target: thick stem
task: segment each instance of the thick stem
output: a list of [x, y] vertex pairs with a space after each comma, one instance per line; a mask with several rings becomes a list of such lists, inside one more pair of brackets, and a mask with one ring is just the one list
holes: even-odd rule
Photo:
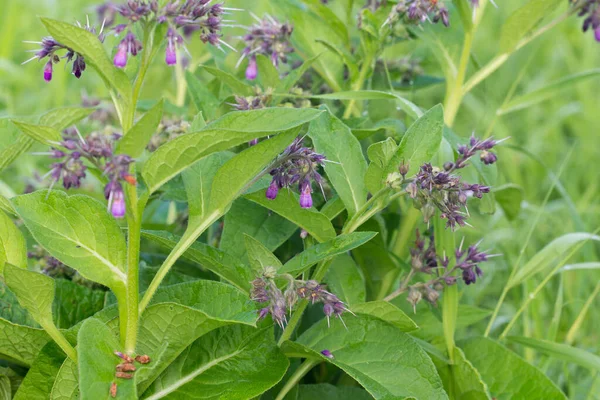
[[319, 363], [319, 360], [306, 359], [296, 370], [286, 383], [277, 396], [275, 400], [283, 400], [289, 391], [310, 371], [313, 367]]

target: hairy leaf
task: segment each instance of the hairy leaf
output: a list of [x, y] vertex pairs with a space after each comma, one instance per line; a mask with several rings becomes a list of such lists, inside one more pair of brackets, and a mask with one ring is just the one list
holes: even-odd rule
[[0, 212], [0, 276], [2, 276], [5, 263], [11, 264], [23, 268], [27, 267], [27, 254], [25, 240], [23, 236], [19, 230], [8, 216], [2, 212]]
[[126, 154], [133, 158], [139, 157], [143, 152], [148, 143], [154, 134], [161, 121], [163, 113], [163, 100], [160, 100], [157, 104], [144, 114], [134, 125], [117, 143], [116, 154]]
[[282, 267], [281, 261], [276, 256], [257, 240], [246, 234], [244, 236], [245, 246], [247, 250], [248, 257], [250, 264], [254, 271], [258, 272], [263, 271], [267, 267], [272, 267], [279, 271]]

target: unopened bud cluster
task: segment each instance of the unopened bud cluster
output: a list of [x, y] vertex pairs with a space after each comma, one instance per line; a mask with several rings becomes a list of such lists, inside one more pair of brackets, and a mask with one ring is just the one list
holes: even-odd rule
[[450, 24], [449, 20], [448, 9], [439, 0], [400, 0], [393, 8], [385, 24], [393, 24], [398, 21], [401, 21], [406, 24], [419, 24], [428, 21], [435, 23], [442, 22], [447, 28]]
[[[580, 9], [578, 15], [584, 18], [582, 28], [584, 32], [586, 32], [591, 29], [594, 33], [596, 41], [600, 42], [600, 0], [583, 0], [582, 2], [583, 4]], [[581, 2], [572, 2], [575, 4], [581, 4]]]
[[49, 173], [53, 180], [52, 185], [61, 180], [65, 189], [79, 188], [82, 180], [86, 177], [87, 164], [83, 163], [85, 159], [93, 166], [97, 168], [108, 181], [104, 188], [104, 194], [108, 202], [109, 209], [115, 218], [124, 218], [126, 208], [123, 188], [123, 184], [136, 185], [136, 178], [129, 173], [130, 164], [135, 160], [124, 154], [114, 154], [115, 143], [121, 136], [115, 133], [109, 135], [98, 132], [92, 132], [84, 139], [76, 128], [70, 128], [62, 132], [63, 140], [55, 144], [48, 154], [55, 160]]
[[[326, 290], [326, 286], [314, 280], [303, 281], [294, 279], [291, 275], [278, 275], [273, 267], [267, 267], [259, 277], [252, 281], [252, 289], [251, 296], [252, 300], [262, 305], [262, 307], [259, 311], [259, 317], [264, 318], [270, 314], [275, 322], [283, 329], [287, 322], [287, 314], [292, 312], [292, 310], [299, 299], [305, 299], [309, 301], [313, 304], [320, 303], [323, 305], [323, 311], [328, 321], [329, 326], [331, 316], [339, 318], [343, 324], [342, 315], [346, 311], [350, 312], [344, 303], [336, 296]], [[277, 279], [284, 279], [288, 281], [286, 289], [283, 292], [276, 284]]]
[[473, 284], [483, 273], [479, 266], [480, 263], [487, 261], [492, 255], [478, 249], [478, 244], [473, 244], [463, 251], [463, 242], [454, 252], [452, 260], [445, 255], [440, 257], [436, 251], [433, 234], [430, 235], [427, 243], [427, 238], [421, 236], [417, 229], [415, 247], [410, 250], [411, 258], [411, 268], [413, 272], [412, 276], [419, 276], [417, 274], [434, 275], [435, 277], [425, 282], [419, 282], [412, 285], [406, 281], [407, 301], [415, 307], [422, 299], [436, 306], [441, 291], [444, 287], [456, 284], [459, 277], [468, 285]]
[[266, 191], [266, 197], [272, 201], [276, 198], [280, 189], [287, 188], [297, 183], [300, 193], [300, 206], [303, 208], [310, 208], [313, 206], [312, 191], [312, 181], [316, 182], [322, 189], [323, 177], [317, 172], [317, 168], [324, 163], [326, 159], [324, 155], [315, 152], [313, 149], [303, 146], [303, 138], [297, 138], [279, 157], [274, 164], [278, 165], [269, 172], [273, 178], [270, 185]]
[[245, 75], [248, 80], [253, 80], [257, 78], [258, 72], [256, 57], [259, 54], [269, 57], [274, 66], [278, 67], [280, 62], [287, 63], [287, 58], [288, 54], [294, 51], [290, 43], [290, 38], [293, 31], [293, 26], [288, 23], [281, 23], [272, 17], [268, 15], [262, 19], [257, 18], [257, 23], [249, 28], [248, 32], [243, 38], [246, 45], [242, 53], [239, 64], [243, 58], [248, 58], [248, 64]]

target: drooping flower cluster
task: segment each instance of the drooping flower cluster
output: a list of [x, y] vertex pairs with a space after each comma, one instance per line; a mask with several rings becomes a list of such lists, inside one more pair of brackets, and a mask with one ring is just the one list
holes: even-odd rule
[[177, 61], [177, 52], [184, 44], [184, 38], [179, 32], [188, 37], [195, 32], [199, 32], [201, 41], [219, 47], [223, 44], [229, 47], [221, 38], [222, 17], [227, 10], [222, 3], [210, 4], [212, 0], [171, 0], [160, 6], [157, 0], [144, 1], [140, 0], [128, 0], [122, 5], [116, 5], [110, 1], [97, 9], [100, 18], [107, 18], [111, 24], [115, 22], [117, 14], [126, 19], [126, 23], [114, 26], [113, 30], [116, 35], [126, 32], [118, 47], [113, 61], [116, 66], [122, 68], [126, 66], [129, 55], [136, 56], [142, 49], [142, 43], [133, 32], [133, 26], [140, 22], [145, 25], [154, 20], [159, 24], [167, 24], [166, 39], [165, 61], [167, 65], [175, 65]]
[[288, 23], [281, 23], [272, 17], [267, 15], [262, 20], [255, 16], [257, 23], [249, 28], [248, 33], [242, 38], [245, 42], [246, 46], [242, 52], [242, 56], [238, 62], [238, 66], [244, 58], [248, 57], [248, 65], [245, 73], [247, 80], [253, 80], [257, 78], [258, 70], [256, 56], [260, 54], [270, 57], [271, 61], [276, 68], [280, 62], [287, 63], [288, 54], [294, 51], [290, 43], [290, 38], [293, 31], [293, 26]]
[[[278, 275], [273, 267], [266, 267], [263, 271], [261, 275], [251, 282], [252, 286], [251, 299], [263, 306], [258, 313], [261, 319], [270, 314], [275, 322], [283, 329], [287, 321], [287, 313], [291, 311], [300, 298], [309, 300], [312, 304], [319, 303], [323, 304], [323, 311], [328, 321], [329, 326], [331, 316], [339, 318], [343, 324], [342, 314], [347, 311], [351, 312], [339, 298], [326, 290], [326, 286], [314, 280], [303, 281], [294, 279], [290, 274]], [[276, 285], [276, 279], [284, 279], [288, 281], [287, 288], [283, 291]]]
[[322, 189], [322, 184], [323, 178], [317, 171], [318, 166], [323, 165], [326, 159], [324, 155], [317, 153], [312, 149], [303, 146], [303, 138], [299, 137], [281, 154], [276, 162], [277, 166], [269, 172], [273, 177], [270, 185], [266, 191], [266, 197], [271, 200], [275, 199], [280, 189], [287, 188], [297, 183], [300, 193], [300, 206], [303, 208], [311, 208], [313, 204], [312, 195], [312, 181], [316, 182]]
[[393, 24], [398, 21], [402, 21], [408, 24], [418, 24], [426, 21], [430, 21], [434, 23], [442, 22], [444, 26], [448, 27], [450, 23], [449, 20], [448, 9], [439, 0], [400, 0], [393, 8], [385, 23], [386, 24]]
[[584, 19], [582, 28], [585, 33], [590, 29], [593, 30], [596, 41], [600, 42], [600, 0], [583, 0], [583, 4], [578, 14], [581, 17], [585, 17]]
[[444, 287], [456, 284], [459, 276], [466, 285], [473, 284], [483, 273], [479, 265], [495, 255], [491, 255], [484, 251], [479, 250], [478, 243], [470, 246], [464, 251], [462, 242], [454, 252], [452, 261], [446, 254], [440, 257], [437, 253], [432, 232], [429, 238], [422, 236], [417, 229], [416, 234], [415, 246], [410, 250], [411, 258], [411, 273], [409, 279], [420, 273], [428, 275], [434, 275], [434, 278], [421, 282], [410, 284], [410, 281], [405, 281], [400, 288], [388, 300], [401, 293], [408, 291], [407, 299], [414, 307], [423, 299], [435, 305], [440, 296], [440, 292]]
[[[24, 64], [36, 59], [39, 61], [46, 59], [48, 60], [45, 64], [43, 71], [43, 77], [46, 82], [51, 82], [53, 75], [53, 71], [54, 65], [60, 63], [61, 59], [66, 60], [66, 63], [73, 62], [71, 71], [74, 76], [79, 79], [86, 68], [85, 60], [83, 56], [67, 46], [60, 43], [51, 36], [43, 37], [41, 42], [26, 41], [25, 43], [39, 44], [42, 48], [38, 50], [33, 57], [23, 63]], [[87, 25], [83, 26], [77, 21], [78, 26], [83, 28], [92, 33], [96, 34], [96, 28], [90, 25], [88, 20]], [[105, 37], [103, 33], [103, 27], [98, 34], [98, 38], [102, 43]]]
[[440, 211], [442, 218], [447, 220], [447, 227], [454, 229], [458, 226], [465, 226], [467, 217], [466, 206], [469, 195], [481, 199], [485, 193], [489, 193], [490, 189], [488, 186], [463, 182], [461, 177], [453, 173], [456, 169], [461, 169], [467, 166], [470, 159], [478, 153], [482, 162], [487, 165], [495, 163], [498, 157], [491, 150], [498, 142], [492, 139], [479, 140], [473, 136], [467, 145], [462, 145], [458, 147], [459, 158], [454, 162], [444, 163], [443, 170], [435, 167], [428, 163], [422, 165], [415, 178], [408, 184], [406, 188], [416, 207], [421, 209], [426, 223], [435, 213], [436, 209]]
[[137, 180], [129, 172], [129, 166], [134, 160], [126, 154], [114, 154], [114, 144], [120, 138], [119, 134], [106, 135], [98, 132], [93, 132], [84, 139], [76, 128], [71, 128], [63, 131], [63, 140], [59, 142], [47, 153], [42, 153], [50, 156], [57, 161], [52, 164], [52, 168], [49, 174], [53, 180], [52, 185], [61, 180], [65, 189], [76, 188], [80, 187], [82, 179], [86, 177], [87, 167], [84, 163], [84, 159], [103, 173], [101, 174], [109, 180], [104, 189], [104, 194], [108, 202], [108, 206], [114, 218], [122, 218], [125, 214], [125, 200], [123, 188], [124, 183], [135, 185]]

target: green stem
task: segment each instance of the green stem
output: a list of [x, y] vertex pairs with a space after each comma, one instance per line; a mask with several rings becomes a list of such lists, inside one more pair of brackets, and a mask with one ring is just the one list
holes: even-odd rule
[[275, 400], [283, 400], [289, 391], [310, 371], [313, 367], [319, 363], [319, 360], [306, 359], [296, 370], [286, 383], [277, 396]]
[[406, 277], [398, 289], [386, 297], [385, 296], [384, 301], [390, 301], [397, 297], [408, 289], [408, 286], [411, 280], [415, 273], [415, 270], [411, 268], [411, 269]]
[[67, 340], [52, 321], [49, 323], [45, 323], [42, 325], [44, 329], [49, 335], [59, 346], [71, 360], [77, 364], [77, 355], [76, 351]]
[[369, 209], [378, 211], [381, 208], [375, 207], [376, 202], [382, 197], [388, 193], [391, 189], [386, 186], [374, 194], [346, 223], [343, 229], [342, 233], [349, 233], [353, 232], [369, 218], [365, 219], [366, 215], [370, 214]]
[[125, 352], [132, 355], [135, 351], [137, 338], [139, 318], [138, 306], [139, 298], [139, 259], [141, 228], [141, 213], [138, 212], [136, 187], [131, 185], [127, 187], [128, 200], [129, 204], [128, 211], [128, 242], [127, 265], [127, 326], [125, 342]]

